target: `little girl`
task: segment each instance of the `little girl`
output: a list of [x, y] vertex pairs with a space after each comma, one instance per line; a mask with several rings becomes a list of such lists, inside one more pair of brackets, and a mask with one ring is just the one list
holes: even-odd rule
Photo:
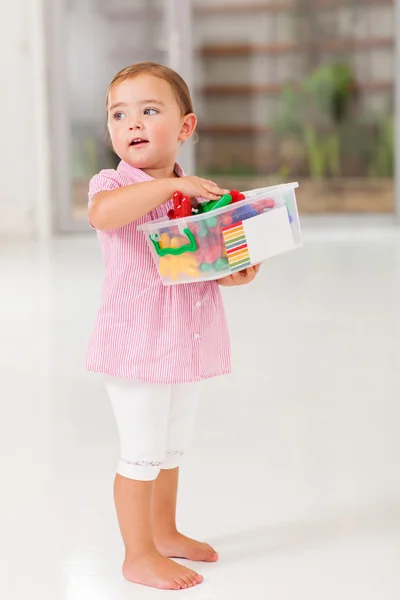
[[87, 366], [89, 370], [104, 373], [120, 436], [120, 460], [114, 486], [115, 505], [125, 548], [124, 575], [129, 581], [164, 589], [182, 589], [201, 583], [203, 579], [198, 573], [171, 560], [176, 557], [199, 561], [215, 562], [219, 557], [212, 547], [184, 536], [175, 528], [179, 463], [191, 437], [200, 380], [230, 373], [230, 351], [228, 333], [218, 284], [228, 286], [244, 284], [253, 280], [259, 268], [253, 268], [217, 281], [164, 287], [157, 272], [143, 233], [137, 230], [138, 225], [167, 215], [173, 193], [178, 190], [189, 197], [215, 200], [228, 191], [205, 179], [185, 175], [176, 161], [180, 145], [193, 135], [197, 122], [187, 85], [177, 73], [166, 67], [152, 63], [139, 63], [123, 69], [111, 82], [106, 99], [108, 130], [114, 150], [121, 160], [116, 170], [103, 170], [91, 180], [89, 191], [89, 221], [97, 231], [105, 266], [105, 278], [100, 307], [88, 351]]

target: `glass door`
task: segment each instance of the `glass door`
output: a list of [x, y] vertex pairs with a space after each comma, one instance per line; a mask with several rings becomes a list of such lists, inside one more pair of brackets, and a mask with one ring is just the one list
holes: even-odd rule
[[[58, 229], [65, 232], [87, 230], [87, 198], [88, 184], [92, 176], [103, 168], [114, 168], [119, 162], [108, 143], [106, 137], [105, 93], [112, 77], [123, 67], [138, 61], [154, 61], [174, 67], [185, 79], [190, 79], [191, 69], [191, 46], [190, 42], [191, 19], [191, 3], [186, 0], [65, 0], [52, 3], [49, 25], [49, 44], [51, 59], [50, 87], [51, 109], [51, 134], [53, 145], [53, 163], [55, 200], [57, 204]], [[187, 144], [180, 159], [186, 169], [191, 171], [193, 163], [191, 146]]]

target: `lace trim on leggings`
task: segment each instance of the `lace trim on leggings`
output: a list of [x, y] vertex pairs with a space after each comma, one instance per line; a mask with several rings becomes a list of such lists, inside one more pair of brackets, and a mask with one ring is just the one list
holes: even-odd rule
[[161, 461], [131, 461], [127, 459], [122, 458], [121, 461], [126, 464], [141, 467], [146, 467], [144, 468], [151, 467], [159, 467], [163, 464], [162, 463]]
[[168, 451], [167, 456], [170, 457], [181, 457], [184, 453], [184, 452], [180, 450], [174, 449], [175, 450]]
[[[161, 461], [131, 461], [121, 457], [121, 461], [126, 464], [145, 468], [152, 467], [158, 467], [162, 466], [163, 462]], [[167, 457], [181, 457], [184, 453], [180, 450], [175, 449], [167, 452]]]

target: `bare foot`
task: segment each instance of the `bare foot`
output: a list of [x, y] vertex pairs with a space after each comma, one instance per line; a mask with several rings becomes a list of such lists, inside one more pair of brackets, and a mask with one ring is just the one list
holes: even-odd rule
[[133, 559], [127, 557], [123, 566], [123, 575], [128, 581], [160, 589], [171, 589], [175, 590], [184, 589], [195, 586], [203, 581], [203, 577], [192, 570], [162, 556], [157, 552]]
[[176, 532], [160, 539], [156, 540], [156, 545], [159, 552], [164, 556], [171, 558], [183, 558], [195, 561], [212, 562], [216, 562], [219, 557], [217, 553], [210, 545], [194, 540]]

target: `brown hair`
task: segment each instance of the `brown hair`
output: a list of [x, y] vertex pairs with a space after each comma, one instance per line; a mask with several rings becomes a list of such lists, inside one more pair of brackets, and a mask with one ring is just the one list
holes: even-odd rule
[[106, 108], [108, 109], [109, 94], [114, 87], [125, 80], [136, 77], [142, 74], [148, 74], [166, 81], [171, 87], [175, 95], [178, 104], [184, 116], [194, 112], [193, 105], [189, 89], [186, 83], [178, 73], [168, 67], [152, 62], [143, 62], [134, 64], [123, 69], [115, 76], [110, 85], [107, 92], [106, 103]]

